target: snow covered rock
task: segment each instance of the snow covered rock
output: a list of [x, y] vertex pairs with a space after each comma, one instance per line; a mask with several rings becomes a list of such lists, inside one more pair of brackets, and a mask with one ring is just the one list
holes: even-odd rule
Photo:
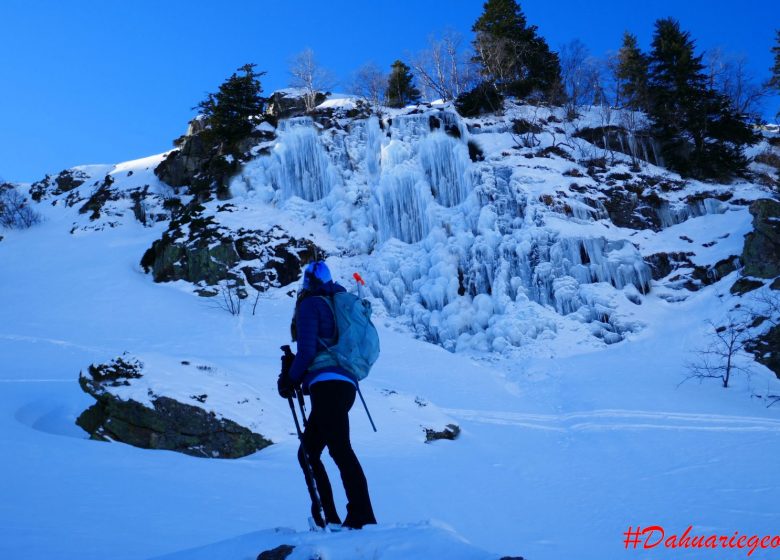
[[260, 560], [300, 560], [331, 559], [368, 560], [427, 560], [436, 559], [459, 560], [524, 560], [518, 556], [499, 556], [473, 545], [447, 525], [437, 521], [391, 525], [368, 526], [358, 531], [342, 531], [333, 533], [311, 532], [296, 532], [290, 529], [281, 528], [242, 535], [228, 540], [159, 557], [153, 560], [201, 560], [219, 558], [256, 558]]
[[[131, 381], [143, 377], [143, 364], [137, 360], [122, 355], [108, 364], [90, 365], [87, 375], [81, 374], [78, 380], [81, 388], [96, 399], [96, 403], [80, 415], [76, 422], [95, 439], [106, 441], [118, 441], [142, 448], [171, 450], [199, 457], [220, 458], [234, 458], [246, 456], [271, 444], [269, 440], [225, 418], [217, 418], [215, 414], [196, 406], [179, 402], [169, 397], [149, 394], [149, 403], [142, 403], [132, 399], [124, 399], [112, 392], [117, 388], [130, 386]], [[204, 400], [208, 395], [202, 395], [199, 400]]]
[[[281, 227], [275, 226], [267, 230], [232, 229], [218, 224], [214, 216], [203, 213], [204, 207], [196, 205], [171, 222], [169, 229], [143, 255], [141, 264], [146, 272], [151, 271], [156, 282], [168, 282], [182, 279], [192, 283], [203, 283], [210, 285], [232, 278], [242, 285], [246, 282], [259, 291], [264, 291], [271, 287], [280, 287], [298, 280], [303, 264], [313, 259], [315, 254], [324, 256], [324, 252], [308, 239], [299, 239], [291, 236]], [[217, 212], [231, 212], [234, 208], [231, 204], [224, 204]]]
[[[270, 96], [266, 110], [268, 114], [278, 118], [286, 118], [304, 115], [307, 111], [305, 96], [304, 90], [289, 89], [283, 90], [276, 91]], [[318, 105], [324, 101], [327, 97], [324, 93], [318, 92], [315, 94], [314, 105]]]
[[54, 179], [48, 174], [43, 180], [33, 183], [30, 189], [30, 197], [37, 202], [52, 196], [56, 196], [71, 191], [81, 185], [90, 177], [82, 171], [73, 169], [62, 170]]

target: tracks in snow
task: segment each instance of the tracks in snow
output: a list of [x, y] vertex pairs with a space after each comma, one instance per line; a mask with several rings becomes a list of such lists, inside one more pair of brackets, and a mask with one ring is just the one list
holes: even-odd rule
[[523, 413], [459, 409], [443, 409], [444, 413], [456, 418], [471, 422], [521, 427], [531, 429], [561, 432], [572, 431], [577, 432], [623, 430], [674, 430], [732, 432], [780, 432], [780, 421], [769, 418], [728, 415], [612, 409], [601, 409], [585, 412], [577, 412], [561, 414], [527, 414]]

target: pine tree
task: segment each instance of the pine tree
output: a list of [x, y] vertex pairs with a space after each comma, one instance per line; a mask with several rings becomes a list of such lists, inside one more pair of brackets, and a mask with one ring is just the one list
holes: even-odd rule
[[678, 22], [671, 18], [658, 20], [653, 38], [649, 70], [649, 114], [653, 122], [654, 134], [661, 144], [661, 152], [668, 166], [682, 174], [703, 178], [724, 178], [744, 172], [747, 162], [742, 150], [743, 146], [755, 142], [755, 133], [733, 109], [727, 98], [710, 87], [702, 62], [702, 56], [695, 55], [695, 45], [689, 33], [681, 30]]
[[[772, 68], [770, 69], [771, 75], [769, 80], [766, 85], [780, 94], [780, 28], [776, 32], [776, 44], [772, 47], [771, 51], [774, 57], [774, 62]], [[780, 110], [776, 113], [776, 118], [780, 117]]]
[[401, 108], [411, 103], [419, 102], [421, 96], [420, 91], [413, 85], [413, 76], [408, 65], [397, 59], [391, 67], [386, 95], [387, 105], [391, 107]]
[[265, 99], [261, 96], [262, 88], [259, 79], [266, 72], [255, 72], [255, 64], [247, 64], [238, 69], [243, 75], [233, 74], [220, 86], [218, 93], [209, 93], [207, 99], [199, 103], [197, 107], [201, 111], [207, 127], [204, 131], [205, 136], [209, 143], [230, 145], [250, 134], [254, 127], [252, 118], [261, 115], [264, 109]]
[[776, 44], [771, 48], [774, 58], [774, 62], [772, 68], [770, 69], [771, 75], [768, 85], [772, 88], [780, 92], [780, 28], [776, 32]]
[[562, 84], [560, 62], [557, 53], [551, 52], [545, 40], [537, 34], [537, 26], [527, 26], [526, 18], [516, 0], [487, 0], [484, 5], [482, 14], [473, 25], [472, 30], [475, 34], [474, 49], [476, 54], [473, 60], [480, 65], [482, 75], [502, 93], [522, 98], [534, 95], [553, 101], [559, 101], [562, 95]]
[[621, 106], [634, 110], [646, 110], [648, 105], [648, 70], [649, 64], [648, 57], [639, 50], [636, 36], [626, 31], [623, 37], [623, 43], [617, 54], [617, 68], [614, 74], [618, 81], [618, 98]]

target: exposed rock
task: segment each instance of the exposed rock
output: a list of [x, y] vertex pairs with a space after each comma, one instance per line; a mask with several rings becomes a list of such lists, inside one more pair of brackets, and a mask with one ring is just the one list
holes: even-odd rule
[[685, 288], [692, 291], [696, 291], [705, 286], [711, 285], [737, 269], [739, 265], [739, 257], [733, 256], [722, 260], [710, 266], [693, 265], [693, 270], [690, 275], [690, 279], [683, 284]]
[[[214, 285], [223, 280], [232, 279], [242, 284], [244, 280], [259, 291], [286, 285], [296, 281], [304, 264], [314, 259], [315, 255], [324, 256], [324, 252], [310, 240], [293, 238], [278, 226], [266, 231], [240, 229], [236, 232], [217, 225], [213, 217], [202, 215], [203, 206], [193, 206], [180, 219], [172, 220], [170, 229], [145, 252], [140, 264], [147, 273], [151, 271], [156, 282], [183, 280], [194, 283]], [[200, 295], [210, 296], [213, 292], [207, 292]]]
[[[272, 94], [268, 101], [266, 112], [277, 119], [281, 119], [304, 115], [307, 111], [305, 100], [302, 94], [297, 94], [287, 91], [277, 91]], [[327, 95], [318, 91], [315, 95], [314, 106], [318, 105], [327, 99]]]
[[743, 275], [761, 278], [773, 278], [780, 275], [780, 202], [770, 199], [760, 199], [750, 205], [749, 210], [753, 217], [753, 223], [754, 231], [746, 235], [742, 258], [744, 265]]
[[200, 135], [195, 134], [186, 138], [180, 149], [171, 151], [155, 170], [155, 174], [164, 182], [173, 187], [181, 187], [191, 185], [196, 175], [204, 169], [211, 156]]
[[745, 348], [750, 352], [754, 354], [756, 361], [764, 365], [772, 371], [780, 379], [780, 325], [776, 324], [763, 334], [747, 342]]
[[95, 191], [91, 195], [85, 204], [78, 210], [81, 215], [90, 212], [89, 218], [93, 221], [99, 219], [101, 215], [101, 211], [106, 202], [110, 200], [118, 200], [122, 197], [110, 187], [114, 181], [110, 175], [106, 175], [105, 179]]
[[778, 277], [769, 285], [770, 289], [775, 290], [780, 290], [780, 277]]
[[235, 244], [239, 257], [245, 261], [259, 262], [259, 264], [250, 264], [241, 268], [248, 283], [258, 290], [263, 291], [271, 287], [278, 287], [287, 285], [299, 279], [301, 269], [303, 264], [314, 260], [317, 255], [324, 258], [325, 253], [310, 240], [293, 238], [279, 226], [275, 226], [267, 232], [239, 230]]
[[657, 210], [661, 204], [657, 195], [644, 197], [634, 192], [619, 188], [613, 188], [606, 192], [608, 198], [603, 202], [611, 220], [615, 225], [632, 229], [652, 229], [656, 231], [661, 230], [661, 223], [658, 217]]
[[697, 291], [703, 287], [714, 283], [736, 270], [739, 265], [739, 258], [735, 256], [728, 257], [710, 266], [703, 266], [694, 264], [689, 258], [695, 254], [691, 252], [673, 252], [671, 253], [656, 253], [644, 258], [645, 262], [650, 266], [653, 279], [658, 280], [663, 279], [676, 270], [684, 269], [680, 274], [670, 279], [670, 282], [675, 283], [691, 291]]
[[227, 458], [243, 457], [269, 445], [270, 441], [230, 420], [219, 418], [212, 412], [162, 396], [150, 395], [151, 407], [133, 400], [124, 400], [111, 393], [110, 388], [129, 385], [131, 380], [143, 377], [143, 364], [133, 359], [122, 356], [107, 364], [91, 365], [87, 375], [81, 374], [78, 381], [82, 389], [98, 401], [79, 416], [76, 423], [91, 435], [92, 439], [107, 441], [113, 440], [148, 449], [166, 449], [200, 457]]
[[186, 187], [201, 200], [207, 200], [212, 192], [220, 199], [230, 198], [227, 186], [231, 178], [239, 171], [241, 163], [247, 161], [253, 157], [251, 150], [260, 143], [275, 138], [275, 133], [257, 127], [245, 137], [229, 142], [214, 137], [205, 126], [202, 120], [197, 120], [197, 125], [191, 124], [188, 133], [174, 142], [181, 147], [168, 154], [155, 170], [155, 174], [164, 182], [175, 188]]
[[730, 289], [730, 293], [737, 295], [744, 295], [744, 294], [759, 288], [763, 286], [763, 282], [744, 277], [738, 279], [732, 286]]
[[695, 254], [691, 252], [674, 252], [670, 253], [659, 253], [653, 254], [644, 258], [645, 262], [650, 266], [653, 280], [659, 280], [667, 276], [673, 271], [682, 267], [692, 267], [694, 266], [689, 257]]
[[290, 545], [283, 544], [273, 549], [266, 551], [262, 552], [257, 556], [257, 560], [285, 560], [293, 551], [295, 547]]
[[183, 279], [193, 283], [202, 282], [212, 285], [229, 277], [229, 271], [239, 260], [232, 240], [223, 229], [217, 226], [212, 216], [203, 217], [200, 213], [204, 207], [200, 206], [176, 220], [172, 220], [170, 229], [146, 251], [141, 260], [141, 265], [146, 272], [152, 271], [155, 282], [165, 282]]
[[42, 199], [68, 192], [82, 185], [89, 177], [83, 171], [68, 169], [60, 172], [57, 176], [53, 178], [48, 174], [40, 181], [33, 183], [30, 189], [30, 195], [33, 200], [39, 203]]
[[449, 424], [442, 430], [438, 431], [431, 428], [425, 428], [426, 439], [426, 443], [437, 440], [455, 440], [460, 434], [460, 427], [454, 424]]

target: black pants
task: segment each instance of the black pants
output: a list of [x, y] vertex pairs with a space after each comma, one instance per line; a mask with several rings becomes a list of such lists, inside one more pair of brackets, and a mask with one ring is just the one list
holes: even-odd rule
[[[369, 496], [367, 482], [361, 466], [351, 446], [349, 435], [349, 420], [348, 413], [355, 401], [356, 389], [350, 382], [337, 380], [317, 382], [311, 386], [311, 411], [303, 437], [304, 442], [298, 452], [298, 458], [306, 476], [303, 449], [304, 445], [308, 456], [324, 511], [326, 523], [342, 523], [335, 507], [331, 485], [326, 471], [321, 461], [321, 454], [326, 446], [340, 472], [348, 503], [344, 525], [348, 527], [359, 528], [366, 524], [376, 523]], [[312, 513], [318, 525], [322, 520], [312, 494]]]

